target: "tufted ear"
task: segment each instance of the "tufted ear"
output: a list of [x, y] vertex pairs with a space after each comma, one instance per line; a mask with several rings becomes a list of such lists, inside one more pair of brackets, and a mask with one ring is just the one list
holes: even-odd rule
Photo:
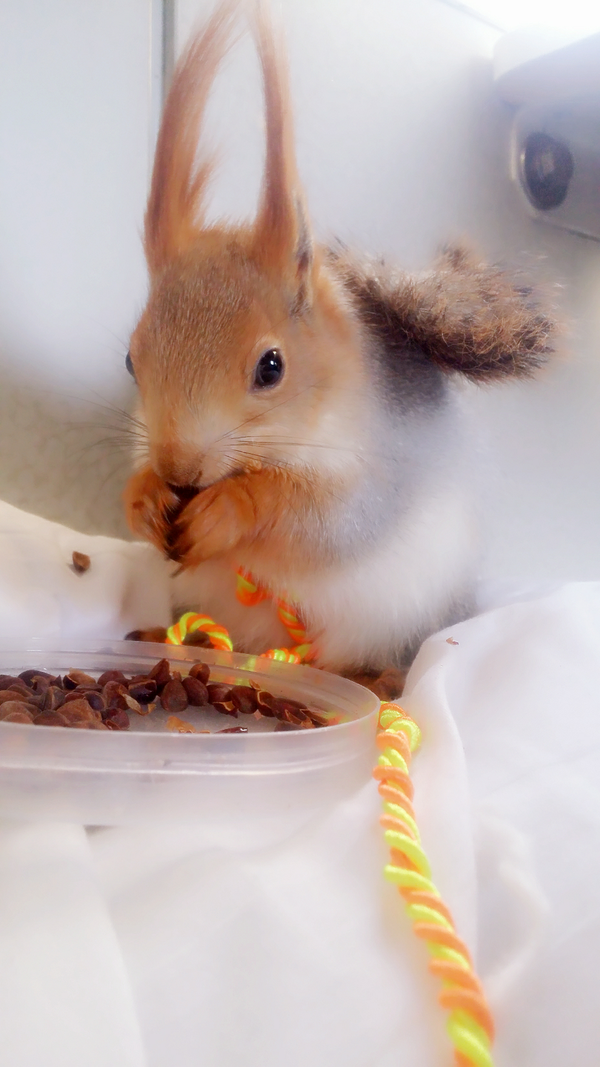
[[219, 65], [230, 45], [233, 23], [238, 5], [237, 0], [230, 0], [220, 4], [206, 25], [194, 36], [177, 64], [164, 108], [157, 141], [151, 185], [145, 217], [144, 246], [150, 272], [160, 270], [174, 257], [194, 242], [201, 225], [204, 193], [211, 173], [211, 162], [205, 158], [198, 166], [196, 156], [206, 103]]
[[455, 247], [444, 250], [434, 270], [420, 276], [391, 275], [382, 267], [374, 269], [357, 267], [343, 253], [333, 258], [355, 298], [361, 316], [391, 349], [416, 348], [446, 371], [460, 373], [472, 380], [482, 382], [531, 376], [549, 358], [556, 326], [548, 311], [541, 306], [532, 288], [516, 275], [481, 263], [465, 249]]
[[286, 54], [281, 41], [275, 34], [262, 3], [257, 6], [254, 27], [263, 80], [266, 126], [266, 144], [265, 165], [259, 209], [253, 229], [252, 245], [254, 258], [267, 270], [274, 270], [287, 288], [292, 312], [302, 313], [311, 303], [314, 262], [313, 244], [295, 160], [293, 128], [286, 71], [282, 57]]

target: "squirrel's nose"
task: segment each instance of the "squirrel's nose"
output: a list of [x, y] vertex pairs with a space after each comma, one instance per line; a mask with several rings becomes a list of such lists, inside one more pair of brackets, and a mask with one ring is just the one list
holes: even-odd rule
[[180, 445], [168, 444], [155, 445], [150, 451], [150, 457], [153, 468], [162, 480], [166, 482], [176, 491], [185, 488], [191, 490], [200, 479], [202, 470], [201, 459], [195, 450], [188, 450]]

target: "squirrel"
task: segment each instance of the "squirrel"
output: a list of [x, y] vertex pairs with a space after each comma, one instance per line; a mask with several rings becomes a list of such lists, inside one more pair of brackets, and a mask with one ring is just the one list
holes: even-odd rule
[[256, 219], [243, 225], [207, 224], [203, 216], [211, 159], [198, 155], [204, 111], [219, 64], [227, 52], [239, 15], [237, 3], [224, 3], [193, 37], [175, 70], [160, 126], [145, 221], [144, 244], [150, 279], [148, 302], [131, 337], [127, 366], [139, 387], [138, 417], [147, 435], [123, 498], [130, 528], [180, 564], [175, 586], [178, 607], [207, 612], [229, 629], [237, 651], [258, 652], [290, 642], [270, 601], [249, 609], [235, 599], [235, 572], [240, 565], [273, 595], [295, 603], [318, 651], [315, 665], [342, 673], [373, 672], [408, 663], [426, 636], [469, 615], [479, 554], [478, 516], [471, 475], [473, 448], [465, 426], [461, 382], [486, 383], [531, 376], [550, 355], [554, 323], [521, 277], [485, 264], [464, 248], [447, 248], [430, 271], [415, 276], [357, 256], [343, 246], [328, 247], [314, 240], [297, 171], [287, 75], [282, 45], [261, 5], [251, 21], [261, 67], [266, 120], [266, 160]]

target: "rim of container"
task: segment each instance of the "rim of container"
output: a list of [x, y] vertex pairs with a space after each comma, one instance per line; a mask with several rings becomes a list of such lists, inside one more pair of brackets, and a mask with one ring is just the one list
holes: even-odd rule
[[[202, 755], [218, 758], [235, 760], [245, 755], [260, 761], [248, 767], [248, 774], [262, 766], [262, 759], [268, 759], [270, 765], [280, 756], [289, 760], [297, 749], [296, 769], [345, 761], [351, 756], [357, 739], [375, 723], [380, 701], [371, 691], [353, 681], [311, 667], [263, 659], [244, 653], [236, 653], [195, 646], [175, 646], [146, 642], [113, 641], [73, 642], [65, 649], [33, 641], [26, 649], [0, 649], [0, 664], [7, 658], [22, 657], [23, 669], [27, 669], [27, 657], [39, 654], [63, 658], [71, 654], [157, 661], [162, 658], [183, 663], [204, 662], [244, 673], [270, 677], [285, 685], [286, 680], [303, 683], [323, 700], [330, 696], [332, 704], [343, 713], [346, 709], [356, 716], [341, 723], [312, 730], [303, 730], [238, 734], [207, 733], [187, 734], [164, 731], [94, 731], [59, 729], [51, 726], [30, 728], [32, 724], [0, 723], [0, 732], [10, 729], [13, 738], [21, 735], [26, 742], [18, 747], [23, 767], [31, 766], [36, 756], [45, 767], [52, 758], [64, 766], [76, 757], [90, 760], [88, 767], [106, 765], [102, 755], [121, 756], [129, 770], [175, 771], [194, 770], [191, 760]], [[35, 750], [45, 748], [51, 737], [53, 752], [37, 754]], [[220, 761], [212, 768], [218, 773], [227, 773], [227, 767]], [[230, 772], [241, 773], [242, 765], [232, 762]], [[157, 766], [164, 747], [165, 767]], [[8, 765], [0, 752], [0, 767]], [[251, 670], [248, 660], [257, 660]], [[270, 768], [276, 772], [281, 768], [276, 764]], [[177, 754], [182, 761], [176, 767]], [[288, 770], [295, 769], [286, 762]]]

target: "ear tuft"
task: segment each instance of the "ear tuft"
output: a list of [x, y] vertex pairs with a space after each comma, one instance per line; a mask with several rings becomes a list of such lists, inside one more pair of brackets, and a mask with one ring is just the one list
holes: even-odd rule
[[194, 240], [201, 224], [202, 198], [211, 173], [211, 161], [205, 158], [199, 165], [195, 161], [205, 108], [219, 64], [230, 46], [233, 25], [239, 0], [228, 0], [220, 4], [205, 26], [193, 37], [177, 64], [164, 108], [156, 148], [151, 185], [145, 218], [144, 245], [149, 268], [153, 272], [161, 269], [175, 256], [186, 249]]
[[445, 248], [435, 270], [421, 276], [393, 275], [383, 267], [360, 267], [345, 253], [334, 253], [333, 262], [355, 299], [360, 316], [390, 349], [419, 350], [446, 371], [460, 373], [477, 382], [530, 377], [550, 357], [556, 325], [548, 310], [541, 306], [532, 287], [520, 275], [481, 263], [463, 247]]
[[275, 34], [263, 4], [258, 3], [254, 28], [258, 53], [262, 71], [266, 125], [266, 142], [265, 165], [260, 202], [253, 233], [253, 254], [264, 269], [275, 271], [288, 290], [291, 314], [302, 314], [310, 305], [312, 297], [313, 243], [296, 166], [293, 129], [287, 73], [283, 59], [285, 53], [281, 34]]

